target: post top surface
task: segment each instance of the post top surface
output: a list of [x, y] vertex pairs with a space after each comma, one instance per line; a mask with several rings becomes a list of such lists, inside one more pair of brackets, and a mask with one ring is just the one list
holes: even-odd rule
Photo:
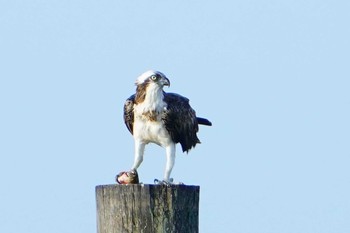
[[103, 185], [98, 185], [97, 184], [96, 189], [111, 188], [117, 188], [115, 189], [121, 188], [125, 188], [125, 189], [129, 187], [130, 188], [162, 188], [179, 189], [198, 189], [201, 187], [197, 185], [192, 185], [176, 184], [168, 185], [150, 184], [105, 184]]

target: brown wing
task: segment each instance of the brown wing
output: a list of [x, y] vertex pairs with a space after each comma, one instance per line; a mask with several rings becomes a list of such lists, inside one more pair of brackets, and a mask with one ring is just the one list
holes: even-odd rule
[[130, 132], [132, 134], [133, 134], [133, 130], [134, 114], [133, 109], [135, 97], [135, 95], [131, 95], [126, 101], [124, 105], [124, 121], [126, 126]]
[[173, 141], [181, 144], [183, 152], [187, 152], [198, 143], [200, 142], [196, 134], [198, 131], [198, 123], [195, 111], [190, 107], [188, 99], [180, 95], [172, 93], [164, 93], [164, 100], [167, 104], [167, 109], [164, 113], [162, 118], [166, 128], [171, 136]]

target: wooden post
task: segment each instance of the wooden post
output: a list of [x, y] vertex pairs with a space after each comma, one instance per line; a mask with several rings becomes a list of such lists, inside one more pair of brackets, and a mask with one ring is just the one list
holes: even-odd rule
[[96, 187], [97, 217], [97, 233], [163, 233], [167, 232], [176, 233], [194, 233], [198, 232], [199, 193], [199, 186], [176, 185], [167, 186], [163, 185], [133, 184], [128, 185], [102, 185]]

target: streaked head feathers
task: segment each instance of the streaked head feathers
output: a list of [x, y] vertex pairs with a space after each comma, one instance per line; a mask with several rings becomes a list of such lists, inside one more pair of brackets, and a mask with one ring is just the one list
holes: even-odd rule
[[[135, 83], [137, 85], [143, 84], [144, 83], [152, 77], [152, 76], [161, 78], [166, 79], [169, 81], [164, 74], [158, 71], [150, 70], [148, 71], [147, 71], [140, 75], [137, 79]], [[169, 84], [170, 86], [170, 81]]]

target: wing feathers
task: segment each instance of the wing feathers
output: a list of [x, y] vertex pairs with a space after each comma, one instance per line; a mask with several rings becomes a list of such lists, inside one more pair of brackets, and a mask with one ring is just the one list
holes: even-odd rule
[[133, 133], [133, 127], [134, 115], [133, 108], [135, 99], [135, 95], [131, 95], [126, 101], [124, 105], [124, 120], [125, 124], [130, 132], [132, 135]]
[[180, 143], [182, 147], [183, 152], [187, 152], [198, 143], [200, 142], [196, 134], [198, 131], [198, 123], [195, 112], [191, 107], [188, 99], [180, 95], [172, 93], [164, 93], [164, 100], [167, 104], [167, 109], [163, 115], [163, 119], [165, 126], [172, 138], [175, 143]]

